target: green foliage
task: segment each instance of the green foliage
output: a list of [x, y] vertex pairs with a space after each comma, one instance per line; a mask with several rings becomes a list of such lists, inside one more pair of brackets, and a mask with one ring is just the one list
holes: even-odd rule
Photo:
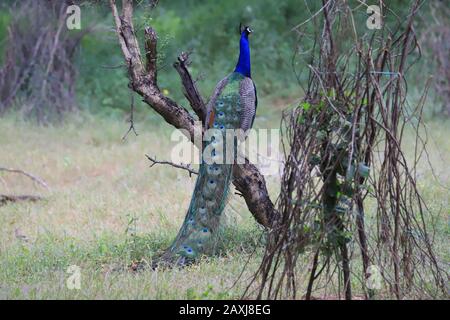
[[[296, 87], [296, 81], [291, 66], [291, 59], [295, 44], [295, 34], [288, 29], [306, 17], [306, 13], [297, 1], [290, 0], [281, 2], [251, 0], [246, 2], [232, 0], [230, 1], [180, 1], [160, 2], [156, 8], [152, 10], [144, 2], [135, 9], [135, 27], [141, 41], [144, 27], [150, 25], [158, 32], [158, 77], [159, 85], [171, 98], [186, 104], [181, 90], [179, 77], [171, 66], [181, 51], [192, 51], [190, 69], [195, 77], [202, 77], [198, 83], [205, 98], [210, 95], [217, 81], [233, 70], [238, 57], [239, 43], [238, 27], [240, 22], [251, 25], [255, 31], [251, 38], [252, 74], [258, 87], [259, 96], [272, 95], [276, 97], [288, 88]], [[123, 59], [115, 36], [108, 31], [98, 31], [87, 36], [83, 41], [78, 63], [79, 69], [78, 95], [82, 105], [95, 113], [112, 112], [112, 109], [128, 111], [130, 103], [125, 68], [105, 68], [105, 66], [117, 66], [123, 64]], [[112, 18], [105, 8], [91, 11], [86, 19], [99, 21], [104, 30], [112, 25]], [[143, 104], [136, 98], [137, 110], [143, 109]]]
[[[310, 13], [320, 9], [321, 3], [317, 1], [299, 2], [295, 0], [276, 1], [264, 0], [238, 0], [216, 1], [173, 0], [160, 2], [155, 9], [151, 9], [147, 1], [137, 1], [134, 16], [134, 22], [138, 37], [142, 41], [144, 27], [150, 25], [158, 32], [158, 52], [159, 86], [167, 95], [185, 105], [186, 101], [181, 90], [179, 78], [172, 65], [180, 51], [193, 51], [190, 69], [194, 76], [200, 78], [198, 84], [204, 96], [209, 97], [217, 81], [234, 69], [238, 56], [239, 42], [238, 27], [240, 22], [250, 25], [255, 31], [251, 38], [252, 75], [256, 83], [260, 97], [285, 98], [298, 94], [297, 80], [293, 71], [293, 62], [298, 72], [303, 70], [303, 62], [293, 59], [297, 42], [297, 35], [290, 29], [309, 18]], [[130, 93], [126, 71], [116, 36], [111, 30], [113, 23], [109, 6], [99, 1], [90, 2], [82, 1], [82, 26], [96, 25], [95, 32], [90, 33], [83, 39], [76, 64], [78, 72], [77, 97], [81, 107], [97, 114], [123, 119], [124, 112], [128, 113], [130, 105]], [[11, 16], [9, 12], [12, 2], [5, 2], [0, 13], [0, 41], [4, 41]], [[408, 7], [406, 0], [387, 4], [390, 10], [400, 13]], [[356, 10], [355, 15], [355, 26], [364, 26], [367, 16], [363, 10]], [[145, 117], [156, 118], [155, 113], [149, 113], [140, 98], [135, 99], [137, 112], [145, 110]], [[393, 15], [386, 14], [386, 23], [396, 23]], [[313, 23], [302, 26], [309, 32], [313, 27]], [[4, 46], [0, 46], [0, 63], [3, 56]], [[306, 71], [300, 75], [301, 80], [305, 80]], [[302, 46], [308, 47], [304, 42], [309, 40], [303, 37]]]

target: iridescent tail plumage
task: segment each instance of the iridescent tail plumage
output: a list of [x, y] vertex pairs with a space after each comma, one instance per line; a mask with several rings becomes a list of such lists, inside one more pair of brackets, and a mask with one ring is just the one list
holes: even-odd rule
[[[203, 151], [203, 158], [188, 211], [183, 224], [175, 240], [163, 257], [167, 261], [171, 264], [186, 265], [193, 261], [203, 254], [213, 254], [217, 244], [220, 221], [225, 207], [232, 174], [233, 165], [236, 155], [237, 139], [226, 134], [226, 129], [240, 129], [242, 109], [240, 84], [244, 77], [238, 73], [232, 73], [225, 81], [214, 99], [212, 107], [208, 115], [208, 122], [211, 118], [209, 132], [211, 136], [210, 141], [204, 143]], [[232, 151], [231, 156], [226, 153]], [[234, 139], [228, 142], [227, 139]]]

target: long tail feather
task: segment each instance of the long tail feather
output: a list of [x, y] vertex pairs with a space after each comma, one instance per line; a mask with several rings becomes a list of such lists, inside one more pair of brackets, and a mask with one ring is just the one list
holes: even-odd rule
[[[203, 157], [190, 205], [183, 224], [175, 240], [162, 258], [171, 264], [185, 265], [194, 260], [203, 254], [212, 254], [215, 250], [221, 217], [226, 204], [229, 187], [232, 176], [233, 163], [236, 157], [237, 141], [233, 135], [233, 141], [226, 141], [231, 138], [226, 134], [226, 129], [239, 129], [242, 108], [239, 90], [239, 84], [243, 76], [234, 72], [228, 79], [228, 83], [223, 88], [215, 103], [213, 112], [214, 116], [211, 127], [216, 130], [209, 131], [212, 140], [204, 145], [203, 155], [210, 154], [207, 158]], [[232, 150], [231, 155], [227, 153]]]
[[199, 173], [189, 208], [183, 224], [174, 242], [170, 248], [170, 251], [184, 260], [193, 260], [202, 254], [209, 254], [213, 253], [215, 248], [217, 239], [216, 235], [220, 224], [221, 215], [223, 211], [226, 201], [232, 172], [232, 166], [227, 164], [219, 165], [202, 163], [200, 167]]

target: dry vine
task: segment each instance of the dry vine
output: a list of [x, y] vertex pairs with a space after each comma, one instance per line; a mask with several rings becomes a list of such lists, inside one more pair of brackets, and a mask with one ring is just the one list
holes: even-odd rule
[[[310, 54], [308, 83], [304, 100], [296, 109], [285, 113], [282, 126], [286, 142], [283, 146], [286, 160], [278, 202], [279, 220], [275, 220], [268, 238], [262, 262], [247, 293], [258, 283], [257, 298], [279, 298], [286, 294], [296, 298], [300, 291], [305, 299], [314, 299], [314, 294], [325, 297], [354, 299], [354, 284], [360, 282], [361, 294], [367, 298], [380, 297], [412, 298], [416, 297], [446, 295], [445, 283], [447, 276], [433, 250], [432, 232], [428, 230], [430, 214], [417, 186], [416, 165], [425, 151], [425, 139], [420, 133], [422, 109], [428, 85], [424, 87], [424, 95], [416, 107], [408, 104], [406, 73], [411, 65], [410, 58], [420, 52], [412, 24], [421, 3], [417, 0], [412, 5], [408, 17], [398, 22], [397, 26], [361, 35], [357, 34], [352, 9], [346, 1], [324, 0], [319, 14], [314, 14], [311, 19], [316, 26], [312, 48], [304, 51]], [[412, 160], [405, 154], [402, 144], [404, 132], [412, 127], [417, 138]], [[376, 204], [373, 210], [369, 205], [370, 200]], [[306, 282], [299, 285], [299, 280], [305, 278]]]

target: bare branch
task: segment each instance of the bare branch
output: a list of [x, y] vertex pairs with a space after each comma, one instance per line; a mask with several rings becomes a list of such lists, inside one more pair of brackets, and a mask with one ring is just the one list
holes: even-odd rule
[[149, 166], [152, 167], [156, 164], [162, 164], [169, 165], [173, 167], [185, 170], [189, 172], [189, 176], [191, 176], [193, 174], [197, 175], [198, 173], [197, 171], [193, 169], [188, 165], [177, 164], [169, 161], [159, 161], [146, 154], [146, 157], [153, 163]]
[[3, 171], [12, 173], [16, 173], [21, 174], [26, 176], [35, 182], [39, 184], [47, 189], [50, 189], [46, 182], [40, 178], [32, 174], [19, 169], [14, 169], [2, 167], [0, 167], [0, 171]]
[[130, 125], [128, 130], [122, 138], [122, 140], [125, 140], [130, 132], [132, 131], [135, 135], [136, 136], [138, 136], [138, 134], [134, 126], [134, 98], [133, 93], [131, 90], [130, 92], [131, 105], [130, 108], [130, 117], [129, 121]]
[[190, 64], [188, 52], [182, 52], [178, 57], [178, 61], [174, 63], [174, 67], [177, 71], [181, 78], [184, 90], [184, 94], [188, 101], [189, 101], [192, 108], [198, 116], [204, 125], [206, 114], [206, 110], [205, 103], [187, 68]]
[[124, 39], [120, 36], [121, 32], [121, 25], [122, 25], [115, 2], [115, 0], [110, 0], [110, 4], [115, 22], [116, 28], [116, 32], [119, 36], [119, 42], [123, 53], [125, 57], [125, 60], [129, 61], [131, 58], [131, 56], [129, 52]]

